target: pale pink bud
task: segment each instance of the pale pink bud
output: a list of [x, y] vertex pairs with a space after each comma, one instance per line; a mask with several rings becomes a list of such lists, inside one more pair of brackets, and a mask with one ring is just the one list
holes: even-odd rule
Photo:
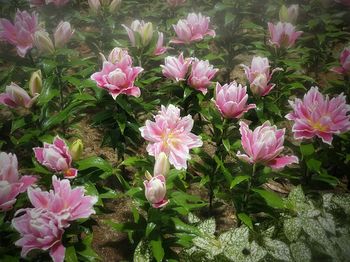
[[350, 48], [348, 47], [346, 48], [344, 48], [340, 55], [340, 62], [341, 66], [337, 67], [334, 67], [330, 70], [332, 71], [339, 74], [349, 74], [350, 72]]
[[166, 176], [170, 169], [170, 164], [167, 155], [163, 152], [161, 152], [156, 158], [154, 169], [154, 176], [161, 175]]
[[71, 27], [70, 23], [66, 21], [61, 21], [57, 27], [54, 33], [54, 37], [55, 47], [61, 48], [62, 47], [68, 42], [74, 33], [74, 31]]
[[165, 177], [162, 175], [158, 175], [156, 176], [151, 178], [149, 181], [147, 180], [144, 181], [146, 199], [151, 203], [154, 208], [160, 208], [168, 204], [169, 201], [165, 198], [166, 194], [166, 190]]
[[269, 40], [271, 44], [278, 48], [283, 47], [288, 48], [292, 47], [303, 32], [301, 31], [295, 31], [295, 25], [294, 27], [291, 23], [281, 22], [276, 23], [278, 24], [273, 24], [269, 22], [268, 25], [270, 36], [270, 40]]
[[109, 6], [109, 10], [112, 14], [113, 13], [117, 10], [120, 5], [122, 1], [120, 0], [112, 0], [112, 1]]
[[43, 31], [37, 31], [34, 35], [34, 41], [35, 45], [41, 52], [53, 54], [55, 50], [53, 43], [49, 36], [47, 32]]

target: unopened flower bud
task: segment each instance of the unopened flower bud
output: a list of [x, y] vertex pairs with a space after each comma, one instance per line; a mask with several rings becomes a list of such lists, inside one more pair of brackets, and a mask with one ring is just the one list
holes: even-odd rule
[[54, 33], [55, 48], [56, 47], [63, 47], [70, 39], [74, 33], [74, 31], [71, 27], [70, 23], [66, 21], [61, 21], [57, 27]]
[[117, 10], [121, 3], [121, 0], [114, 0], [110, 3], [109, 7], [109, 11], [112, 13], [113, 13]]
[[40, 51], [52, 54], [53, 52], [54, 54], [54, 46], [52, 41], [49, 36], [47, 32], [43, 31], [36, 31], [34, 35], [34, 41], [35, 45]]
[[161, 152], [157, 157], [155, 162], [154, 171], [154, 176], [161, 175], [166, 176], [170, 169], [170, 163], [169, 163], [167, 155], [163, 152]]
[[42, 77], [41, 70], [36, 70], [38, 71], [33, 72], [29, 81], [29, 88], [31, 96], [33, 97], [37, 94], [40, 94], [42, 89]]
[[79, 160], [83, 152], [83, 143], [81, 139], [77, 139], [71, 144], [70, 148], [70, 152], [73, 160], [77, 161], [78, 160]]

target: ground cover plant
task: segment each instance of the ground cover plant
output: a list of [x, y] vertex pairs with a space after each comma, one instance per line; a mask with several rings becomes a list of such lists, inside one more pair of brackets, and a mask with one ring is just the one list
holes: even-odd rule
[[68, 261], [346, 261], [350, 254], [350, 131], [350, 2], [346, 0], [285, 1], [281, 0], [144, 0], [1, 0], [0, 11], [0, 261]]

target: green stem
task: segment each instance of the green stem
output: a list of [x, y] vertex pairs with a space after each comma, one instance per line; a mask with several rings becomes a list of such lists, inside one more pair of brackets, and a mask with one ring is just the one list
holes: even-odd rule
[[253, 182], [253, 180], [255, 177], [256, 168], [256, 164], [253, 164], [252, 173], [251, 177], [248, 182], [247, 189], [247, 190], [244, 196], [244, 207], [245, 209], [248, 208], [248, 205], [250, 193]]
[[[58, 68], [60, 67], [56, 67], [56, 71], [58, 84], [59, 88], [60, 96], [60, 110], [63, 111], [64, 107], [64, 86], [62, 80], [62, 71]], [[65, 133], [66, 133], [65, 121], [62, 121], [62, 126], [61, 124], [62, 132]]]

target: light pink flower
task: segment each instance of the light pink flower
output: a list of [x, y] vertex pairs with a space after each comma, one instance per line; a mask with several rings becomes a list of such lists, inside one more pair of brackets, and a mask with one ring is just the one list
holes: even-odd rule
[[78, 170], [71, 167], [72, 162], [72, 158], [70, 154], [69, 149], [64, 140], [62, 140], [58, 135], [54, 139], [53, 144], [44, 143], [44, 148], [38, 148], [40, 147], [33, 148], [37, 161], [41, 164], [45, 166], [49, 169], [56, 172], [62, 172], [65, 178], [76, 178]]
[[154, 176], [161, 175], [166, 176], [168, 173], [170, 169], [170, 164], [167, 155], [163, 152], [161, 152], [156, 158], [155, 164], [154, 167], [154, 173], [153, 171]]
[[103, 61], [103, 66], [102, 71], [94, 73], [90, 78], [96, 82], [98, 86], [108, 91], [113, 98], [114, 99], [121, 94], [131, 95], [136, 97], [140, 96], [140, 90], [138, 87], [134, 86], [134, 82], [139, 73], [143, 71], [143, 68], [139, 67], [132, 67], [132, 60], [127, 51], [117, 48], [113, 49], [108, 58], [108, 61]]
[[20, 176], [18, 170], [18, 164], [16, 155], [10, 153], [8, 154], [4, 152], [0, 152], [0, 211], [6, 211], [12, 208], [16, 201], [16, 197], [21, 193], [25, 192], [28, 187], [35, 183], [37, 179], [32, 176]]
[[162, 32], [158, 32], [158, 39], [156, 45], [156, 47], [154, 51], [154, 55], [156, 55], [157, 56], [162, 54], [166, 52], [167, 50], [167, 49], [164, 45], [164, 36]]
[[273, 74], [278, 71], [284, 71], [280, 68], [275, 68], [270, 73], [270, 67], [269, 63], [268, 58], [258, 57], [260, 56], [254, 56], [251, 63], [251, 67], [242, 64], [241, 66], [244, 68], [246, 76], [250, 84], [250, 88], [253, 94], [260, 96], [264, 96], [268, 94], [276, 85], [272, 83], [269, 83], [271, 79]]
[[210, 18], [206, 17], [201, 14], [189, 13], [186, 19], [182, 19], [178, 21], [177, 25], [172, 25], [178, 37], [170, 41], [171, 43], [180, 44], [187, 44], [195, 41], [199, 41], [203, 39], [207, 35], [215, 37], [215, 31], [209, 28]]
[[276, 23], [278, 24], [273, 24], [269, 22], [268, 25], [270, 36], [270, 43], [275, 46], [279, 48], [282, 47], [288, 48], [292, 47], [303, 32], [301, 31], [296, 31], [295, 26], [294, 27], [291, 23], [281, 22]]
[[186, 1], [187, 0], [167, 0], [167, 2], [170, 6], [174, 7], [184, 4]]
[[168, 107], [161, 106], [159, 114], [155, 116], [155, 122], [148, 120], [146, 121], [145, 126], [140, 128], [141, 136], [146, 140], [150, 142], [147, 148], [147, 152], [151, 155], [157, 157], [163, 151], [168, 157], [170, 163], [175, 166], [176, 169], [187, 168], [187, 160], [191, 158], [189, 152], [190, 149], [202, 146], [201, 138], [190, 132], [193, 126], [193, 120], [190, 114], [185, 117], [180, 117], [180, 109], [171, 104]]
[[6, 88], [5, 93], [1, 93], [0, 96], [0, 104], [2, 104], [12, 108], [24, 107], [25, 108], [30, 108], [36, 100], [39, 95], [40, 94], [36, 94], [32, 99], [25, 90], [16, 84], [12, 82], [10, 85], [6, 86]]
[[158, 175], [153, 177], [149, 180], [145, 180], [144, 182], [146, 199], [151, 203], [154, 208], [159, 208], [163, 207], [168, 204], [169, 201], [165, 198], [166, 194], [166, 190], [165, 177], [162, 175]]
[[55, 47], [63, 47], [70, 39], [73, 35], [74, 34], [74, 30], [71, 27], [70, 23], [66, 21], [61, 21], [58, 25], [54, 33], [54, 37]]
[[339, 67], [334, 67], [330, 70], [332, 71], [339, 74], [349, 74], [350, 72], [350, 48], [348, 47], [346, 48], [344, 48], [340, 55], [340, 62], [341, 66]]
[[229, 84], [226, 84], [222, 86], [218, 83], [216, 84], [215, 97], [215, 102], [216, 106], [222, 115], [227, 118], [238, 118], [242, 117], [244, 113], [251, 109], [256, 108], [256, 104], [248, 104], [247, 106], [248, 95], [246, 92], [246, 86], [242, 87], [242, 84], [237, 85], [237, 82], [234, 81]]
[[53, 213], [60, 218], [60, 224], [63, 228], [69, 226], [69, 222], [79, 219], [83, 218], [87, 218], [91, 215], [96, 213], [94, 212], [93, 205], [97, 202], [97, 198], [93, 196], [85, 196], [85, 191], [84, 187], [76, 187], [73, 189], [71, 188], [70, 181], [66, 179], [60, 180], [55, 176], [53, 176], [52, 179], [53, 190], [47, 191], [43, 191], [38, 188], [28, 188], [28, 197], [32, 204], [36, 208], [41, 208], [46, 209]]
[[175, 80], [177, 82], [181, 80], [185, 80], [185, 78], [192, 60], [189, 58], [184, 59], [183, 54], [182, 52], [178, 57], [170, 56], [169, 56], [165, 58], [165, 65], [161, 65], [163, 75], [168, 78], [171, 79]]
[[34, 34], [38, 29], [39, 31], [38, 18], [37, 14], [33, 12], [31, 15], [26, 11], [20, 11], [18, 10], [15, 16], [14, 23], [13, 25], [9, 20], [5, 19], [0, 19], [0, 39], [4, 40], [13, 45], [16, 46], [18, 55], [22, 57], [26, 55], [27, 51], [33, 47], [34, 38]]
[[239, 150], [237, 153], [237, 157], [242, 160], [251, 164], [260, 163], [269, 166], [273, 169], [281, 169], [288, 165], [295, 163], [298, 163], [298, 158], [295, 156], [279, 156], [282, 152], [284, 148], [283, 144], [284, 140], [285, 129], [279, 129], [275, 126], [271, 126], [270, 122], [266, 121], [262, 126], [258, 126], [254, 131], [250, 130], [247, 124], [242, 121], [240, 123], [240, 130], [241, 136], [242, 146], [246, 154], [241, 154]]
[[214, 66], [209, 64], [209, 61], [197, 60], [199, 59], [195, 58], [192, 63], [191, 72], [188, 80], [188, 84], [192, 87], [200, 91], [204, 94], [208, 93], [207, 92], [207, 88], [211, 85], [212, 82], [210, 81], [215, 75], [218, 71], [218, 69], [214, 69], [213, 67]]
[[325, 98], [319, 91], [317, 87], [312, 87], [304, 96], [303, 100], [297, 98], [294, 102], [289, 100], [289, 102], [293, 109], [293, 111], [286, 115], [286, 119], [294, 121], [292, 130], [294, 134], [294, 139], [310, 139], [316, 136], [322, 139], [323, 143], [332, 144], [333, 134], [340, 134], [350, 130], [350, 117], [348, 113], [350, 110], [350, 105], [346, 104], [346, 98], [343, 93], [331, 99], [330, 100], [327, 94]]
[[[16, 214], [16, 217], [12, 221], [12, 226], [20, 233], [21, 237], [17, 242], [16, 240], [15, 245], [22, 247], [21, 256], [26, 257], [29, 252], [36, 249], [46, 250], [50, 250], [50, 256], [54, 262], [63, 262], [65, 255], [65, 248], [61, 242], [64, 229], [60, 227], [60, 222], [57, 216], [48, 210], [40, 208], [28, 208], [19, 210]], [[17, 215], [22, 214], [21, 216], [17, 216]]]

